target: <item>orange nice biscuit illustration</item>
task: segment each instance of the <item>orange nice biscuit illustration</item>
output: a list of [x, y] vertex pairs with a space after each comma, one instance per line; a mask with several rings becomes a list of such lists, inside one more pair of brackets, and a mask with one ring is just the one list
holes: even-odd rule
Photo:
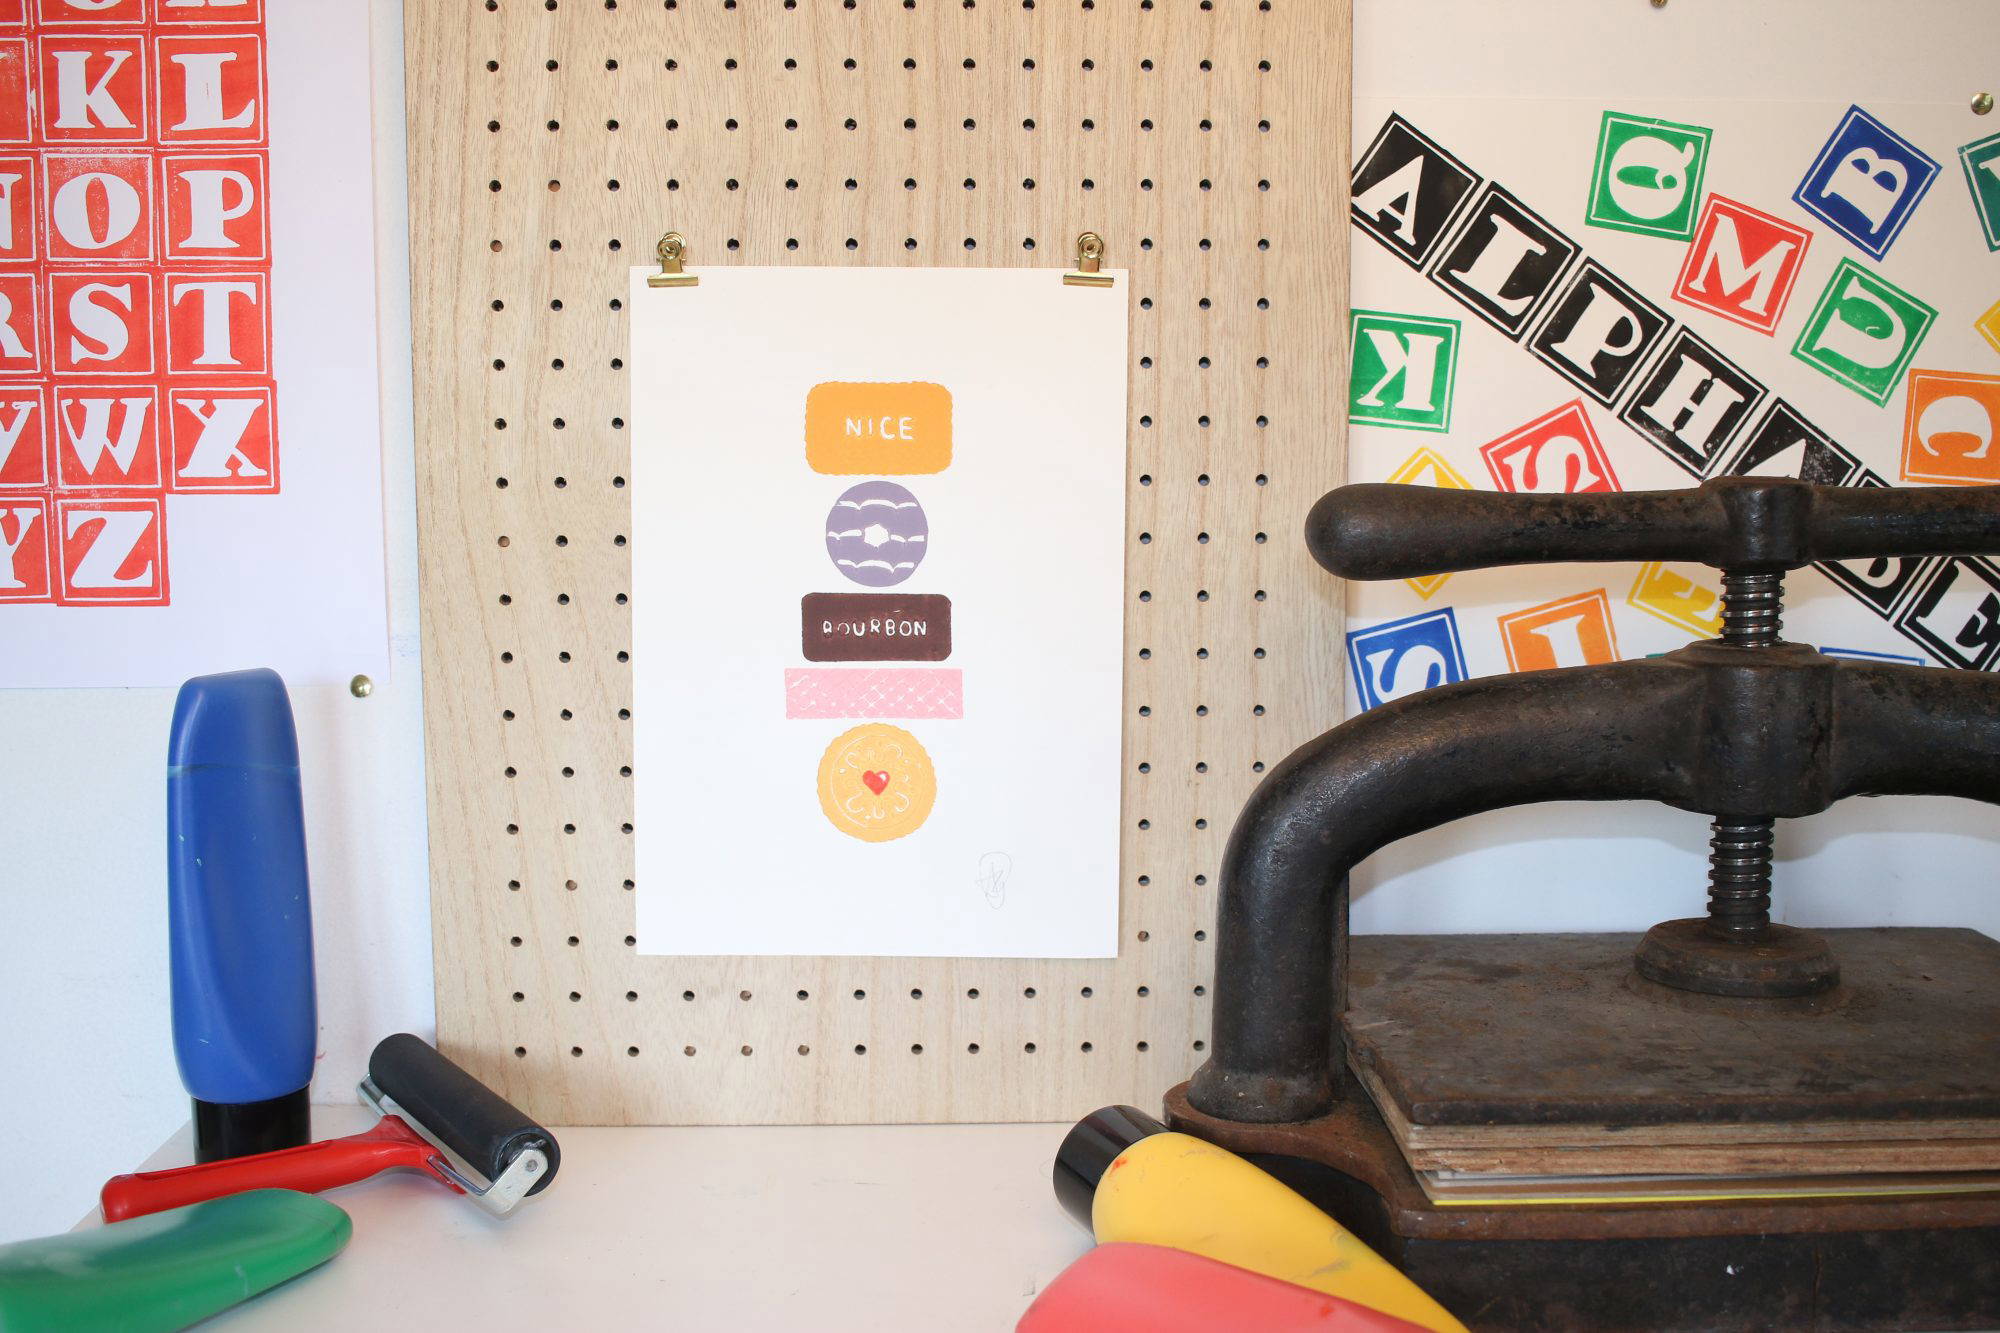
[[822, 474], [891, 476], [939, 473], [950, 465], [952, 453], [952, 402], [950, 392], [938, 383], [828, 382], [817, 385], [808, 392], [806, 408], [806, 451], [809, 467]]

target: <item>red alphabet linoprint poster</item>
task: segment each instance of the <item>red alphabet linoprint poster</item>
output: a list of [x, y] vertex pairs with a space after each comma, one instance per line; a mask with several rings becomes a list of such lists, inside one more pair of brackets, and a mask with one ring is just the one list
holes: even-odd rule
[[205, 671], [268, 664], [303, 682], [380, 669], [386, 650], [376, 362], [367, 6], [290, 0], [0, 0], [0, 686], [163, 685]]

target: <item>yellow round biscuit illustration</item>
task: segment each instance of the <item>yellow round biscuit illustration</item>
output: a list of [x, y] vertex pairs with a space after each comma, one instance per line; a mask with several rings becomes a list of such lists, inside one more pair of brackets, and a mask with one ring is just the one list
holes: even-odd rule
[[871, 722], [854, 728], [835, 739], [823, 754], [818, 773], [818, 792], [823, 812], [837, 830], [866, 842], [883, 842], [902, 837], [918, 829], [930, 815], [936, 796], [936, 775], [929, 756], [917, 738], [899, 727]]

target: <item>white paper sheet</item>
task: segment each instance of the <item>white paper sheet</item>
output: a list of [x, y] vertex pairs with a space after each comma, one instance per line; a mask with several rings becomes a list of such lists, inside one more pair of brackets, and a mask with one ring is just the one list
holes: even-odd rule
[[[705, 268], [697, 288], [649, 289], [639, 268], [631, 286], [637, 939], [641, 953], [1051, 957], [1111, 957], [1117, 948], [1127, 279], [1108, 290], [1064, 286], [1054, 270]], [[949, 463], [939, 463], [944, 395], [949, 395]], [[949, 600], [950, 653], [942, 658], [942, 603]]]
[[[37, 125], [30, 142], [0, 143], [0, 158], [58, 158], [102, 150], [149, 160], [153, 191], [133, 236], [151, 231], [149, 256], [114, 262], [52, 255], [47, 215], [36, 228], [42, 245], [32, 258], [0, 258], [0, 273], [34, 274], [44, 287], [37, 311], [42, 354], [37, 374], [13, 374], [0, 365], [0, 383], [130, 397], [154, 387], [160, 467], [177, 471], [173, 430], [192, 431], [195, 419], [176, 394], [213, 413], [201, 367], [176, 369], [162, 312], [152, 374], [67, 374], [53, 353], [51, 272], [118, 284], [125, 273], [149, 278], [163, 306], [166, 286], [204, 274], [256, 279], [268, 267], [260, 321], [240, 294], [230, 297], [244, 344], [258, 322], [269, 333], [268, 366], [252, 352], [226, 387], [263, 382], [276, 390], [277, 490], [250, 479], [241, 493], [183, 493], [171, 482], [135, 487], [100, 454], [94, 481], [120, 483], [114, 490], [7, 484], [0, 474], [0, 511], [40, 506], [33, 523], [46, 528], [65, 499], [164, 504], [165, 551], [155, 561], [149, 535], [119, 569], [97, 581], [139, 601], [84, 606], [17, 600], [26, 581], [0, 569], [0, 687], [167, 686], [204, 672], [270, 665], [296, 685], [386, 673], [388, 645], [380, 444], [367, 7], [293, 0], [179, 12], [171, 26], [152, 5], [44, 0], [38, 7], [0, 1], [0, 41], [36, 41], [25, 20], [39, 14], [42, 36], [64, 33], [95, 79], [131, 41], [160, 56], [226, 54], [220, 120], [243, 120], [253, 96], [264, 119], [177, 143], [176, 128], [197, 118], [164, 106], [172, 81], [106, 89], [124, 100], [141, 136], [126, 144], [106, 138], [111, 104], [99, 99], [82, 142], [58, 141]], [[231, 231], [268, 217], [268, 259], [231, 264], [228, 250], [192, 259], [182, 245], [203, 227], [187, 213], [190, 189], [211, 189]], [[177, 168], [239, 174], [198, 187], [158, 183]], [[261, 37], [262, 92], [231, 81], [251, 65]], [[262, 199], [245, 198], [237, 177], [255, 182], [257, 157], [268, 159]], [[0, 428], [14, 423], [23, 393], [0, 391]], [[20, 518], [0, 514], [0, 548], [20, 543]], [[148, 567], [166, 572], [164, 590], [143, 584]], [[203, 46], [237, 37], [250, 46]]]

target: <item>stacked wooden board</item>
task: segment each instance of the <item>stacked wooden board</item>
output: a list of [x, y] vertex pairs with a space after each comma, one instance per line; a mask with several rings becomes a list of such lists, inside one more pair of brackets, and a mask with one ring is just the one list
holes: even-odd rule
[[1632, 975], [1629, 935], [1539, 935], [1355, 938], [1346, 1032], [1349, 1063], [1429, 1197], [1438, 1204], [1625, 1202], [2000, 1191], [2000, 944], [1971, 930], [1827, 931], [1843, 966], [1843, 984], [1822, 997], [1778, 1001], [1727, 999], [1669, 990]]

